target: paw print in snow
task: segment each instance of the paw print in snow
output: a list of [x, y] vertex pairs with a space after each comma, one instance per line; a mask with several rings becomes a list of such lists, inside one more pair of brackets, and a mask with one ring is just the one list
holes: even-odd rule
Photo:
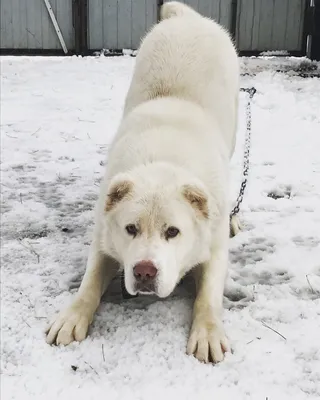
[[270, 191], [267, 195], [269, 197], [274, 199], [275, 200], [284, 198], [285, 199], [290, 199], [292, 196], [292, 187], [289, 185], [279, 185], [279, 186]]
[[316, 237], [311, 237], [313, 236], [307, 237], [300, 236], [296, 236], [292, 238], [292, 240], [295, 244], [296, 246], [303, 247], [315, 247], [319, 246], [320, 243], [320, 239]]
[[263, 260], [265, 256], [275, 253], [275, 244], [272, 240], [264, 238], [258, 237], [253, 239], [251, 242], [242, 244], [239, 248], [230, 250], [231, 262], [234, 263], [240, 263], [241, 267], [250, 264], [254, 264]]

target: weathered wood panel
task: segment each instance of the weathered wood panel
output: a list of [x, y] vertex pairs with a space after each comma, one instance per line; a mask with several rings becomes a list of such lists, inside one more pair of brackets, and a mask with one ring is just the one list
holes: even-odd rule
[[[61, 31], [66, 42], [67, 48], [74, 49], [74, 32], [72, 16], [72, 0], [56, 0], [56, 6], [53, 10], [58, 22]], [[56, 34], [53, 36], [57, 39]], [[61, 46], [59, 42], [59, 49]], [[30, 0], [24, 0], [27, 2]]]
[[[61, 46], [43, 0], [1, 0], [1, 49], [32, 49], [55, 50], [60, 50]], [[72, 0], [49, 0], [58, 22], [59, 26], [68, 49], [74, 49], [74, 38], [72, 20]]]
[[[112, 18], [112, 9], [113, 3], [117, 4], [117, 0], [111, 1], [109, 0], [107, 7], [103, 7], [105, 1], [101, 0], [90, 0], [88, 14], [89, 12], [89, 23], [88, 27], [89, 31], [89, 39], [88, 37], [89, 46], [92, 47], [91, 44], [99, 44], [96, 48], [103, 49], [103, 38], [105, 34], [105, 30], [110, 25], [103, 24], [103, 21], [117, 21], [117, 8], [115, 11], [115, 17]], [[115, 43], [117, 43], [117, 35], [116, 39]], [[109, 13], [111, 14], [109, 17]]]
[[39, 0], [28, 0], [27, 19], [27, 30], [26, 28], [27, 35], [27, 39], [28, 49], [43, 49], [42, 38], [42, 21], [41, 14], [43, 9], [43, 7], [39, 10]]
[[133, 48], [132, 39], [132, 25], [137, 24], [141, 17], [140, 15], [136, 15], [137, 20], [133, 21], [131, 12], [132, 8], [132, 2], [134, 1], [138, 2], [142, 0], [119, 0], [118, 3], [118, 45], [121, 44], [120, 48], [129, 49]]
[[300, 49], [302, 44], [303, 27], [303, 23], [304, 19], [303, 18], [305, 7], [305, 0], [289, 0], [288, 3], [288, 11], [286, 21], [286, 34], [284, 44], [284, 48], [290, 50]]
[[[180, 0], [181, 2], [186, 4], [190, 6], [205, 16], [213, 19], [229, 29], [231, 24], [231, 6], [232, 0]], [[163, 2], [167, 2], [171, 0], [167, 0]]]
[[[238, 5], [236, 35], [237, 44], [240, 51], [254, 51], [277, 50], [299, 51], [302, 49], [304, 16], [306, 0], [238, 0]], [[99, 50], [103, 48], [114, 49], [130, 48], [135, 50], [139, 46], [141, 39], [156, 21], [157, 17], [157, 0], [88, 0], [89, 12], [89, 49]], [[57, 50], [61, 47], [43, 0], [1, 0], [1, 49], [50, 49]], [[231, 28], [232, 0], [184, 0], [183, 2], [198, 10], [202, 15], [212, 18], [229, 29]], [[74, 33], [72, 21], [72, 0], [50, 0], [68, 49], [74, 49]]]
[[[144, 34], [157, 22], [157, 0], [145, 0], [146, 10], [146, 27], [145, 31], [146, 31]], [[139, 0], [137, 0], [138, 3]]]
[[12, 48], [13, 46], [13, 38], [12, 17], [12, 5], [11, 1], [1, 1], [0, 3], [1, 25], [1, 39], [1, 48]]
[[132, 30], [131, 34], [132, 42], [132, 47], [137, 48], [143, 35], [147, 28], [147, 18], [146, 20], [147, 14], [146, 9], [144, 1], [133, 1], [132, 4], [132, 25], [131, 23]]
[[[104, 48], [109, 49], [138, 48], [140, 43], [141, 39], [150, 28], [157, 20], [157, 0], [89, 0], [89, 45], [90, 49], [100, 50]], [[226, 27], [230, 27], [231, 17], [231, 0], [185, 0], [184, 2], [197, 10], [204, 15], [212, 18], [224, 25]]]
[[[108, 48], [114, 49], [118, 49], [118, 1], [116, 0], [110, 0], [106, 2], [102, 0], [103, 14], [103, 19], [100, 23], [100, 25], [103, 29], [101, 31], [102, 35], [100, 40], [102, 45], [104, 44], [106, 39], [108, 42]], [[89, 17], [90, 15], [90, 9], [89, 11]], [[96, 47], [101, 48], [101, 46]], [[107, 46], [102, 46], [103, 48]]]
[[277, 50], [300, 51], [302, 47], [304, 15], [306, 0], [238, 0], [237, 31], [236, 39], [238, 47], [240, 51], [258, 51]]
[[156, 0], [89, 0], [89, 48], [94, 50], [105, 49], [134, 49], [138, 48], [141, 39], [145, 33], [156, 21], [156, 12], [157, 14]]

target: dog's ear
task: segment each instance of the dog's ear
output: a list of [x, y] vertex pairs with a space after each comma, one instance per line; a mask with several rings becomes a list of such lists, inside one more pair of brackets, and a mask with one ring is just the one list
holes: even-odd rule
[[209, 216], [208, 198], [206, 194], [202, 189], [197, 186], [193, 185], [184, 185], [182, 191], [183, 195], [187, 201], [188, 201], [198, 214], [207, 219]]
[[128, 197], [131, 192], [133, 187], [133, 183], [128, 179], [124, 178], [125, 179], [117, 179], [116, 181], [112, 182], [108, 191], [107, 197], [105, 205], [105, 211], [108, 212], [112, 210], [117, 204], [123, 200]]

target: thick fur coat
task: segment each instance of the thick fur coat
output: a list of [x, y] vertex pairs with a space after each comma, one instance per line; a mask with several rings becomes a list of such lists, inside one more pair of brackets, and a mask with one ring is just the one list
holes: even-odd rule
[[239, 72], [237, 55], [230, 37], [222, 27], [179, 2], [168, 2], [161, 9], [162, 21], [147, 34], [140, 46], [130, 87], [127, 95], [122, 119], [108, 155], [106, 169], [96, 209], [95, 228], [85, 275], [80, 288], [72, 304], [58, 316], [48, 329], [47, 341], [65, 344], [84, 339], [102, 294], [119, 269], [124, 271], [126, 288], [131, 293], [156, 293], [160, 298], [170, 295], [179, 281], [187, 272], [192, 271], [196, 281], [197, 291], [187, 352], [202, 361], [221, 361], [229, 347], [221, 320], [223, 291], [228, 261], [229, 211], [228, 191], [229, 183], [229, 160], [234, 150], [238, 108]]

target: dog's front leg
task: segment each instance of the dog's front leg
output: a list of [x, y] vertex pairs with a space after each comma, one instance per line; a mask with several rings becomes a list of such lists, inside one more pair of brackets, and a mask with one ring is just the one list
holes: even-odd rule
[[215, 363], [224, 360], [224, 353], [230, 350], [228, 340], [225, 334], [222, 322], [223, 299], [223, 295], [228, 263], [228, 234], [226, 228], [219, 245], [215, 246], [212, 252], [211, 259], [207, 262], [198, 266], [194, 271], [197, 289], [197, 296], [194, 304], [192, 325], [187, 347], [187, 354], [194, 354], [197, 359], [204, 362], [214, 361]]
[[85, 274], [80, 287], [71, 305], [58, 314], [54, 322], [50, 324], [47, 330], [47, 343], [54, 344], [52, 343], [67, 345], [74, 341], [83, 341], [87, 335], [88, 329], [93, 319], [94, 314], [99, 305], [101, 297], [107, 287], [118, 271], [118, 264], [112, 259], [101, 253], [95, 241], [91, 245]]

